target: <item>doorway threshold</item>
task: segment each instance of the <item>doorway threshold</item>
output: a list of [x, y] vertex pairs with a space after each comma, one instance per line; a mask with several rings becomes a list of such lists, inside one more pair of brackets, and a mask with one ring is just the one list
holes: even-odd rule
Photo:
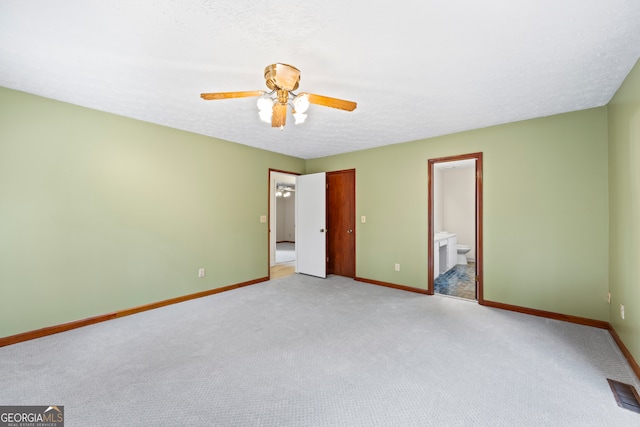
[[474, 299], [465, 298], [452, 295], [442, 294], [436, 292], [433, 295], [442, 297], [454, 299], [468, 302], [477, 303], [478, 301]]

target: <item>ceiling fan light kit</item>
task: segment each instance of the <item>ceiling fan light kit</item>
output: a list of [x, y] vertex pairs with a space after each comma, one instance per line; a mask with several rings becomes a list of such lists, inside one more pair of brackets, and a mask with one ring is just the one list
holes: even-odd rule
[[282, 186], [278, 185], [276, 189], [275, 196], [278, 197], [282, 197], [287, 198], [291, 196], [291, 193], [295, 191], [295, 188], [288, 186]]
[[280, 62], [266, 67], [264, 71], [265, 83], [271, 92], [259, 91], [201, 93], [201, 99], [212, 100], [259, 96], [257, 103], [260, 119], [282, 130], [286, 124], [287, 106], [290, 106], [296, 124], [304, 123], [307, 117], [306, 112], [311, 104], [319, 105], [353, 112], [357, 105], [355, 102], [307, 93], [297, 94], [293, 92], [299, 87], [300, 71], [295, 67]]

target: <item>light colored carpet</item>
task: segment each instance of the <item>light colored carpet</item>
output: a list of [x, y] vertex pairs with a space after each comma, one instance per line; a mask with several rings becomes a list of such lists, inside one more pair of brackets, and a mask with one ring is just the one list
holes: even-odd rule
[[291, 262], [295, 261], [295, 243], [287, 242], [276, 243], [276, 263], [284, 263]]
[[608, 331], [489, 308], [453, 298], [422, 295], [366, 284], [335, 276], [324, 279], [295, 275], [26, 342], [0, 349], [0, 404], [43, 405], [65, 405], [66, 426], [189, 426], [639, 426], [640, 416], [617, 406], [607, 383], [606, 377], [640, 386]]

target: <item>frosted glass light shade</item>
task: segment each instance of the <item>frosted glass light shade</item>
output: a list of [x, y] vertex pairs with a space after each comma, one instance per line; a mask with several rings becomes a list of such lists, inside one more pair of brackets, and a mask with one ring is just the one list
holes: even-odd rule
[[268, 110], [270, 113], [273, 106], [273, 101], [271, 98], [262, 96], [264, 97], [262, 97], [258, 98], [257, 102], [257, 106], [258, 108], [261, 112], [267, 110]]
[[295, 125], [304, 123], [307, 117], [307, 115], [302, 113], [296, 112], [297, 113], [293, 113], [293, 114], [295, 121]]
[[259, 116], [262, 121], [267, 123], [271, 123], [272, 110], [270, 108], [268, 109], [264, 109], [259, 111]]
[[294, 105], [295, 111], [298, 113], [305, 113], [309, 107], [310, 104], [307, 95], [301, 95], [296, 97], [293, 103]]

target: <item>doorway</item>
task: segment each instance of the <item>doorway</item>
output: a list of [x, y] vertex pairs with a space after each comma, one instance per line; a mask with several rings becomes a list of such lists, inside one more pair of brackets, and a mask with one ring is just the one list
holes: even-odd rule
[[296, 178], [298, 174], [279, 170], [269, 169], [269, 278], [274, 279], [290, 275], [295, 272], [295, 212]]
[[482, 153], [472, 153], [462, 155], [431, 159], [428, 162], [428, 295], [435, 293], [463, 298], [483, 303], [482, 184]]
[[[343, 170], [325, 173], [300, 176], [295, 173], [272, 169], [269, 169], [269, 266], [271, 279], [281, 277], [298, 272], [322, 277], [331, 274], [354, 278], [356, 273], [355, 240], [355, 169]], [[285, 182], [289, 190], [294, 189], [296, 204], [303, 204], [296, 207], [296, 216], [302, 214], [302, 218], [295, 219], [294, 234], [295, 261], [290, 264], [282, 264], [277, 262], [278, 227], [277, 198], [278, 183]], [[305, 230], [310, 227], [306, 223], [307, 215], [298, 211], [304, 206], [307, 210], [310, 206], [313, 212], [309, 214], [314, 217], [321, 211], [321, 220], [318, 224], [312, 223], [310, 233], [316, 237], [322, 232], [324, 245], [320, 252], [316, 251], [317, 246], [306, 238], [299, 241], [300, 236], [306, 236]], [[322, 209], [316, 209], [313, 202], [317, 196], [322, 196]], [[308, 185], [318, 180], [312, 175], [323, 176], [320, 185]], [[316, 267], [309, 269], [320, 264], [322, 272], [316, 272]], [[304, 245], [307, 249], [301, 252]], [[283, 243], [293, 243], [287, 240]]]

